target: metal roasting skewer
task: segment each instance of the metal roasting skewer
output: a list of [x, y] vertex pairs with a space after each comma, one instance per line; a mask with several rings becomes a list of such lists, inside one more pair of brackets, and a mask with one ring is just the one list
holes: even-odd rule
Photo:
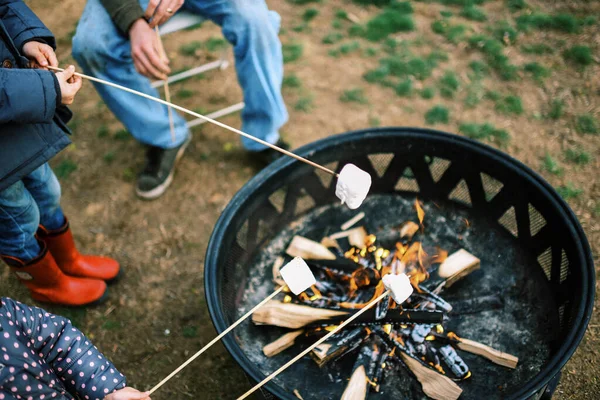
[[316, 342], [311, 346], [299, 354], [294, 358], [274, 372], [266, 377], [266, 378], [242, 395], [236, 400], [242, 400], [246, 398], [284, 371], [286, 369], [306, 355], [349, 324], [355, 319], [372, 307], [391, 293], [392, 291], [388, 290], [369, 303], [362, 309], [345, 321], [332, 331]]
[[[104, 80], [96, 78], [95, 77], [75, 72], [74, 75], [99, 83], [119, 89], [159, 103], [175, 109], [216, 125], [268, 147], [290, 157], [294, 158], [311, 166], [339, 178], [340, 175], [330, 169], [316, 163], [293, 153], [280, 147], [255, 137], [242, 131], [200, 114], [172, 103], [126, 87]], [[48, 66], [47, 68], [54, 71], [62, 72], [65, 69], [56, 67]]]
[[209, 348], [225, 336], [245, 320], [266, 303], [283, 291], [285, 287], [284, 285], [276, 290], [270, 295], [252, 309], [245, 314], [200, 350], [160, 382], [151, 389], [148, 393], [149, 396], [166, 383], [178, 373], [202, 354]]

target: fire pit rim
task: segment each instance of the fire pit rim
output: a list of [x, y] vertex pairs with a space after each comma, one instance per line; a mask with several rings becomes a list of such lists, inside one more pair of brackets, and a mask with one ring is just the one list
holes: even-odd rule
[[[358, 138], [363, 139], [367, 136], [371, 138], [395, 136], [402, 137], [412, 137], [423, 139], [427, 136], [467, 148], [471, 148], [488, 157], [496, 159], [519, 174], [525, 174], [544, 190], [555, 207], [562, 212], [571, 222], [568, 226], [579, 240], [576, 245], [579, 253], [584, 254], [589, 268], [583, 268], [584, 282], [583, 289], [574, 319], [578, 323], [571, 330], [554, 355], [544, 367], [518, 391], [512, 395], [509, 399], [528, 398], [540, 392], [560, 371], [573, 354], [583, 337], [592, 314], [595, 294], [590, 288], [595, 288], [595, 274], [591, 272], [594, 265], [590, 246], [582, 227], [571, 208], [549, 183], [529, 167], [518, 160], [486, 144], [454, 134], [431, 129], [407, 127], [380, 127], [346, 132], [330, 136], [307, 144], [295, 150], [296, 154], [309, 158], [315, 153], [334, 145], [351, 142]], [[283, 157], [268, 166], [247, 182], [234, 196], [221, 214], [215, 226], [206, 251], [204, 276], [205, 294], [211, 320], [219, 333], [225, 330], [228, 326], [219, 310], [217, 286], [218, 248], [232, 220], [254, 192], [267, 181], [285, 173], [300, 161], [287, 157]], [[223, 344], [235, 360], [253, 380], [260, 381], [265, 377], [257, 371], [235, 342], [233, 336], [223, 338]], [[273, 382], [269, 382], [264, 388], [279, 398], [295, 398]]]

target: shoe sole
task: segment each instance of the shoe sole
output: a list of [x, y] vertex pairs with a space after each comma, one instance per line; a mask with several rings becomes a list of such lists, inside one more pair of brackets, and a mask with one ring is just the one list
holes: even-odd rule
[[157, 198], [163, 195], [166, 190], [172, 182], [177, 165], [185, 152], [187, 147], [191, 141], [191, 135], [177, 153], [173, 168], [166, 180], [161, 184], [155, 188], [149, 191], [142, 191], [136, 188], [136, 195], [141, 198], [145, 200], [152, 200]]

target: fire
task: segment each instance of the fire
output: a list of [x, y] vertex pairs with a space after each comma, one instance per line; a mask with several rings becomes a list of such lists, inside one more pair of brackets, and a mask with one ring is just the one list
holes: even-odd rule
[[424, 210], [423, 210], [419, 200], [417, 198], [415, 201], [415, 207], [419, 221], [420, 225], [423, 226], [423, 222], [425, 214]]
[[461, 339], [460, 337], [453, 332], [448, 332], [447, 335], [448, 338], [453, 340], [460, 341]]

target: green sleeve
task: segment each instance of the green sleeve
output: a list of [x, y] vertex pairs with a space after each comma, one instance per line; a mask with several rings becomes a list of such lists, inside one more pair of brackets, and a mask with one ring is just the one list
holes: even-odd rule
[[127, 36], [130, 27], [138, 18], [143, 18], [144, 12], [137, 0], [101, 0], [101, 2], [107, 11], [113, 21], [119, 30]]

